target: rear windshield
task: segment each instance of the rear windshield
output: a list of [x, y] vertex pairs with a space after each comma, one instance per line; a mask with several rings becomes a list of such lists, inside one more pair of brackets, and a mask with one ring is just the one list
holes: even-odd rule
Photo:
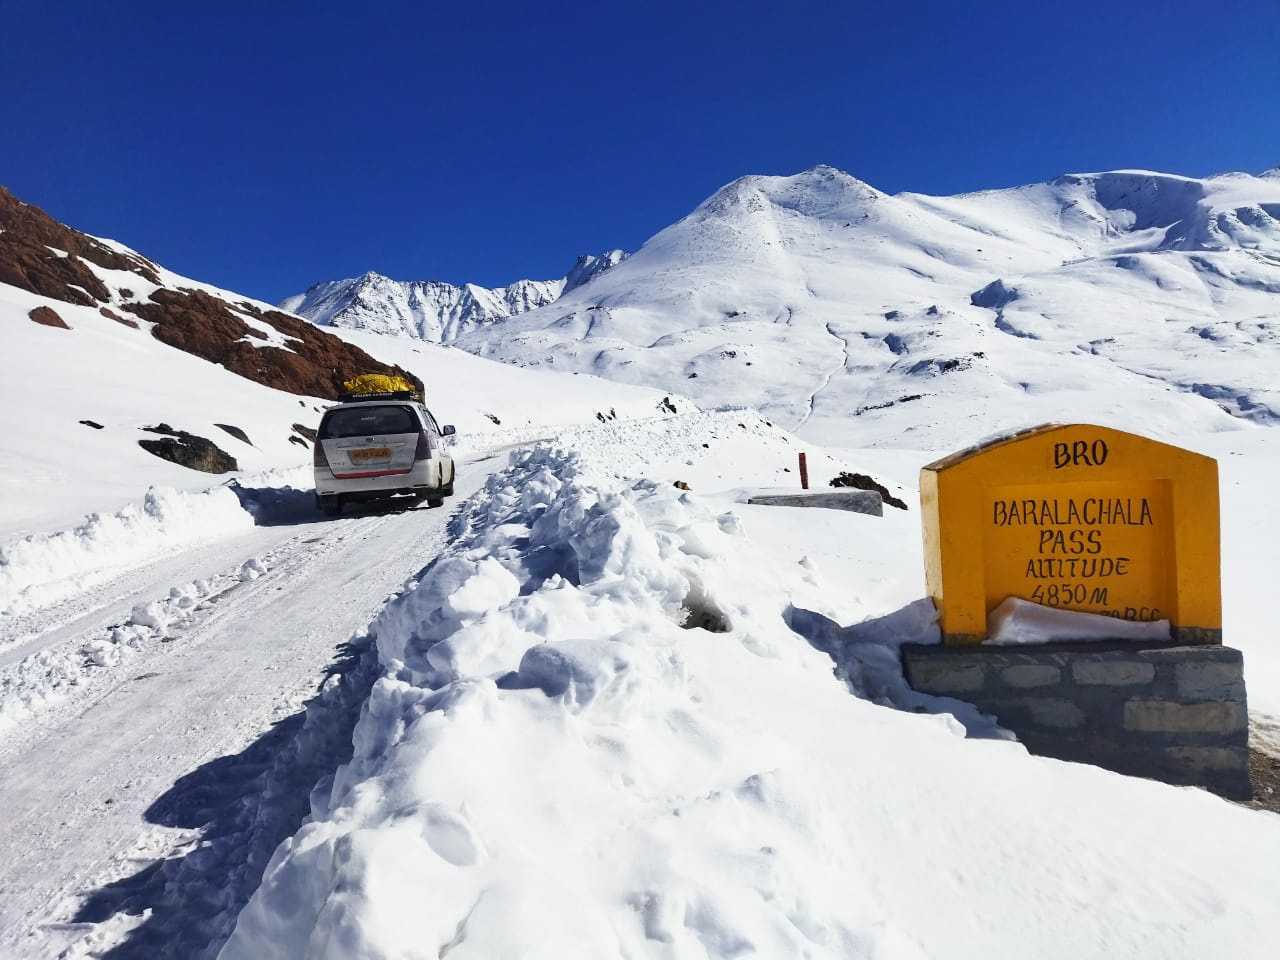
[[321, 439], [394, 434], [417, 433], [420, 428], [417, 418], [409, 407], [396, 405], [357, 407], [329, 411], [323, 418], [319, 433]]

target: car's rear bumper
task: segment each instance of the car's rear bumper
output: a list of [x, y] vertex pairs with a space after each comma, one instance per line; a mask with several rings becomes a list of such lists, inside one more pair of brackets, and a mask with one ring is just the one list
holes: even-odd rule
[[410, 472], [392, 473], [374, 471], [358, 476], [336, 477], [328, 468], [318, 467], [314, 471], [316, 493], [321, 496], [341, 495], [359, 499], [367, 497], [388, 496], [400, 493], [428, 493], [441, 488], [441, 461], [434, 457], [428, 460], [416, 461]]

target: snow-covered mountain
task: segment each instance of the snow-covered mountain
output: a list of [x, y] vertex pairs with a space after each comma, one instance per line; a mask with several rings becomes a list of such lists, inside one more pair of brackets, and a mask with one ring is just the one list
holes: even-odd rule
[[[1278, 468], [1275, 392], [1280, 175], [1192, 180], [1142, 172], [1080, 175], [1037, 186], [953, 198], [891, 197], [828, 167], [789, 178], [748, 178], [726, 187], [627, 261], [570, 273], [552, 304], [462, 330], [460, 342], [528, 370], [420, 339], [307, 321], [174, 274], [124, 246], [77, 233], [0, 190], [0, 316], [7, 360], [0, 451], [0, 538], [131, 495], [138, 502], [0, 545], [0, 807], [16, 812], [0, 835], [0, 956], [172, 955], [233, 960], [369, 956], [746, 957], [1267, 957], [1279, 928], [1280, 819], [1203, 793], [1026, 754], [972, 706], [911, 691], [900, 671], [900, 644], [939, 636], [925, 584], [916, 478], [929, 448], [956, 449], [972, 434], [1034, 419], [1098, 419], [1183, 435], [1222, 464], [1224, 634], [1245, 653], [1259, 804], [1273, 809], [1280, 691], [1268, 556], [1280, 532], [1280, 514], [1264, 509]], [[307, 431], [346, 371], [392, 363], [424, 382], [433, 407], [471, 447], [454, 512], [419, 510], [322, 519], [309, 510]], [[798, 448], [817, 487], [850, 470], [870, 472], [908, 503], [882, 517], [744, 503], [748, 491], [795, 484]], [[187, 494], [144, 486], [221, 482], [144, 451], [190, 431], [235, 453], [241, 481]], [[678, 397], [621, 382], [665, 384], [768, 413], [690, 411]], [[292, 463], [300, 467], [254, 485], [247, 471]]]
[[504, 287], [488, 288], [469, 283], [460, 286], [440, 281], [398, 281], [371, 271], [357, 278], [317, 283], [303, 293], [282, 300], [280, 308], [299, 314], [320, 325], [410, 336], [425, 340], [449, 343], [460, 334], [549, 304], [624, 260], [627, 254], [619, 249], [596, 255], [582, 255], [563, 278], [542, 281], [523, 279]]
[[754, 406], [808, 437], [850, 445], [891, 445], [944, 449], [997, 428], [1067, 417], [1142, 427], [1148, 432], [1228, 429], [1280, 419], [1280, 340], [1280, 173], [1231, 173], [1200, 179], [1140, 170], [1067, 175], [1047, 183], [947, 197], [884, 193], [837, 169], [820, 165], [792, 177], [750, 176], [732, 182], [587, 286], [567, 291], [557, 301], [495, 324], [475, 325], [457, 334], [460, 347], [508, 362], [578, 371], [685, 392], [705, 406]]
[[[5, 399], [0, 445], [0, 538], [73, 522], [92, 510], [114, 510], [152, 485], [197, 490], [233, 477], [307, 462], [324, 401], [336, 398], [345, 378], [364, 372], [401, 372], [420, 380], [439, 419], [457, 426], [465, 443], [483, 431], [505, 431], [620, 417], [647, 416], [688, 404], [660, 392], [592, 378], [515, 368], [437, 345], [337, 328], [324, 329], [250, 298], [177, 275], [124, 245], [77, 232], [0, 187], [0, 326], [4, 329]], [[580, 272], [590, 273], [594, 261], [583, 259]]]

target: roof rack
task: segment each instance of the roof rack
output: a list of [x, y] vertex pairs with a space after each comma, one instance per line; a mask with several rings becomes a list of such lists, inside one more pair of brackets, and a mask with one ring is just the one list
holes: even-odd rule
[[389, 400], [400, 400], [421, 401], [423, 397], [412, 391], [394, 391], [392, 392], [350, 393], [344, 392], [339, 395], [339, 401], [344, 403]]

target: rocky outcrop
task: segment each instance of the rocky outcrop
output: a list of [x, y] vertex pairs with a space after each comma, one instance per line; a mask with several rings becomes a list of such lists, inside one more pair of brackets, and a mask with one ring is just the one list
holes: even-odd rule
[[161, 283], [154, 264], [141, 257], [117, 252], [98, 240], [55, 221], [39, 208], [22, 202], [6, 189], [0, 186], [0, 281], [57, 300], [87, 306], [110, 300], [108, 288], [84, 262], [106, 269], [134, 272], [154, 284]]
[[176, 430], [162, 422], [158, 426], [142, 428], [147, 431], [161, 435], [159, 439], [144, 439], [137, 441], [143, 449], [162, 459], [196, 470], [208, 473], [219, 474], [238, 470], [238, 462], [210, 440], [181, 430]]
[[1002, 279], [996, 279], [979, 290], [971, 294], [970, 301], [971, 305], [998, 311], [1020, 297], [1017, 288], [1008, 287]]
[[574, 265], [564, 278], [562, 295], [582, 286], [595, 277], [620, 263], [630, 255], [619, 248], [597, 255], [583, 255], [578, 257]]
[[250, 380], [291, 393], [337, 400], [344, 380], [361, 373], [382, 373], [407, 377], [421, 389], [421, 383], [404, 370], [381, 363], [360, 349], [300, 319], [277, 311], [265, 311], [256, 319], [269, 324], [290, 340], [288, 349], [260, 345], [264, 336], [225, 301], [204, 291], [159, 289], [147, 301], [123, 304], [123, 308], [152, 324], [152, 335], [165, 343], [218, 364]]
[[[156, 264], [132, 252], [123, 252], [52, 219], [45, 212], [0, 188], [0, 281], [42, 296], [81, 306], [97, 306], [104, 316], [133, 327], [138, 324], [115, 311], [127, 311], [151, 324], [152, 336], [164, 343], [222, 366], [241, 376], [267, 386], [300, 395], [337, 400], [344, 380], [361, 373], [381, 373], [404, 376], [421, 388], [416, 378], [399, 368], [379, 362], [361, 350], [299, 318], [275, 310], [263, 310], [245, 301], [231, 302], [204, 290], [163, 287]], [[109, 287], [89, 266], [130, 273], [158, 288], [144, 300], [137, 300], [132, 289]], [[68, 327], [53, 309], [43, 306], [31, 311], [31, 320], [51, 326]], [[288, 348], [271, 344], [263, 323], [277, 330]]]
[[907, 504], [901, 499], [891, 494], [887, 487], [868, 475], [851, 472], [843, 471], [830, 481], [830, 486], [837, 488], [850, 488], [860, 490], [877, 492], [884, 504], [903, 510], [908, 510]]

